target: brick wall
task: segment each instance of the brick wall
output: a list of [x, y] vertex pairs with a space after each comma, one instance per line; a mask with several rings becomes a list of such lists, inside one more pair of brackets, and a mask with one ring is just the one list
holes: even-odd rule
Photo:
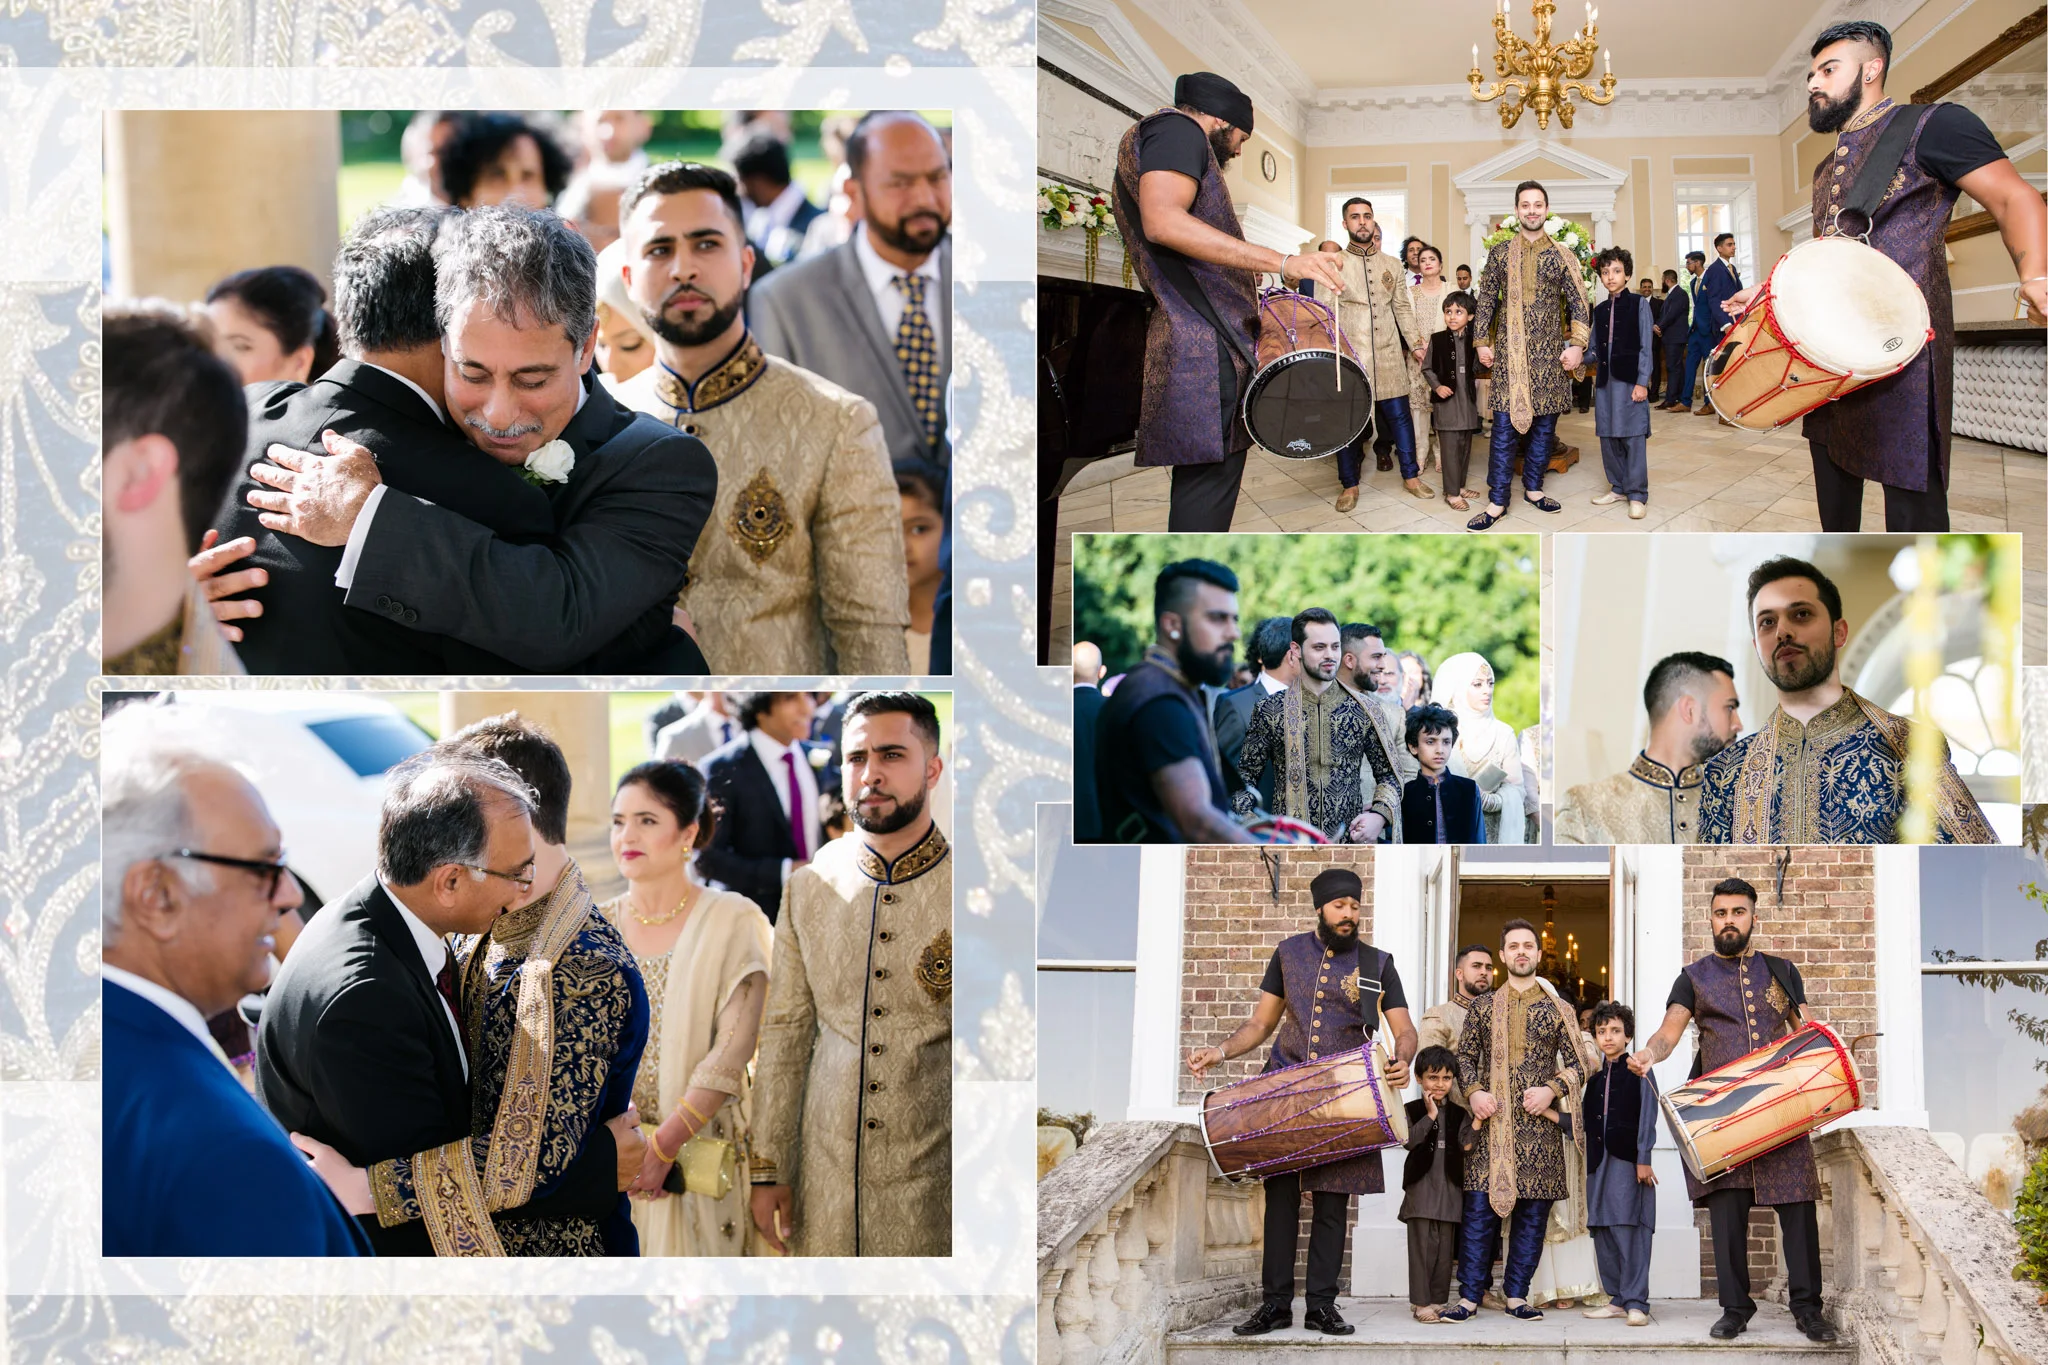
[[[1756, 887], [1760, 897], [1754, 947], [1794, 962], [1806, 989], [1810, 1015], [1828, 1024], [1845, 1040], [1877, 1030], [1873, 858], [1870, 849], [1797, 846], [1785, 871], [1782, 894], [1777, 890], [1778, 860], [1786, 850], [1692, 846], [1684, 852], [1684, 951], [1688, 962], [1712, 950], [1708, 922], [1712, 885], [1726, 877], [1741, 877]], [[1751, 1291], [1760, 1296], [1777, 1274], [1776, 1216], [1768, 1210], [1753, 1210], [1749, 1230]], [[1710, 1298], [1716, 1293], [1710, 1230], [1705, 1210], [1696, 1210], [1694, 1219], [1702, 1234], [1702, 1296]], [[1868, 1104], [1876, 1104], [1879, 1081], [1874, 1048], [1866, 1045], [1854, 1052]]]
[[[1271, 953], [1282, 939], [1314, 927], [1316, 913], [1308, 891], [1310, 880], [1328, 866], [1345, 866], [1357, 872], [1364, 884], [1359, 935], [1370, 941], [1372, 928], [1372, 861], [1364, 850], [1339, 848], [1292, 848], [1267, 851], [1279, 868], [1279, 895], [1274, 897], [1272, 867], [1254, 847], [1189, 847], [1183, 929], [1184, 961], [1181, 1051], [1220, 1044], [1250, 1018]], [[1270, 1043], [1209, 1071], [1201, 1080], [1181, 1070], [1180, 1103], [1197, 1105], [1207, 1090], [1259, 1073], [1265, 1063]], [[1309, 1200], [1303, 1195], [1297, 1244], [1296, 1293], [1305, 1292]], [[1339, 1280], [1340, 1292], [1348, 1293], [1351, 1273], [1350, 1218]]]

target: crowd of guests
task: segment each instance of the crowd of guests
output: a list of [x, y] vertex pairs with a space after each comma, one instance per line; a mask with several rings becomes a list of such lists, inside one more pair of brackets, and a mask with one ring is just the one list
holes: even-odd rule
[[[656, 759], [631, 767], [612, 792], [610, 851], [628, 890], [598, 905], [566, 843], [572, 769], [553, 737], [515, 712], [477, 722], [396, 766], [386, 775], [375, 864], [356, 887], [313, 911], [304, 900], [263, 795], [169, 705], [130, 701], [104, 722], [105, 1245], [108, 1255], [947, 1255], [950, 1244], [951, 861], [929, 801], [944, 765], [933, 704], [912, 692], [864, 692], [833, 700], [831, 749], [809, 740], [810, 694], [738, 694], [736, 736], [693, 763]], [[753, 858], [762, 826], [795, 844], [781, 857]], [[787, 785], [768, 781], [756, 756], [780, 745]], [[220, 1170], [236, 1170], [240, 1198], [221, 1198]]]
[[850, 673], [893, 676], [949, 672], [951, 169], [949, 136], [914, 113], [887, 110], [828, 122], [822, 146], [835, 165], [830, 204], [812, 205], [792, 177], [788, 116], [753, 110], [730, 115], [722, 157], [734, 168], [648, 159], [652, 120], [640, 111], [599, 110], [561, 120], [507, 112], [422, 111], [404, 131], [401, 192], [350, 227], [332, 270], [332, 295], [310, 271], [285, 264], [235, 271], [190, 307], [150, 299], [107, 306], [104, 475], [125, 497], [106, 516], [108, 673]]
[[1240, 842], [1305, 837], [1352, 843], [1540, 843], [1540, 726], [1517, 730], [1493, 714], [1494, 670], [1477, 652], [1454, 652], [1432, 668], [1418, 653], [1395, 650], [1377, 624], [1343, 621], [1321, 606], [1258, 621], [1243, 638], [1243, 663], [1237, 661], [1236, 577], [1226, 566], [1200, 559], [1168, 564], [1155, 583], [1156, 644], [1132, 667], [1110, 678], [1094, 642], [1074, 645], [1076, 841]]
[[[1348, 513], [1357, 503], [1368, 443], [1382, 473], [1392, 470], [1398, 457], [1405, 491], [1423, 499], [1437, 495], [1420, 477], [1432, 468], [1440, 469], [1446, 505], [1464, 512], [1483, 490], [1467, 486], [1472, 443], [1486, 438], [1495, 419], [1491, 349], [1474, 324], [1481, 316], [1471, 265], [1460, 263], [1448, 279], [1442, 250], [1414, 235], [1403, 240], [1395, 268], [1377, 270], [1382, 231], [1369, 200], [1354, 196], [1342, 208], [1349, 245], [1322, 240], [1316, 250], [1358, 257], [1339, 300], [1340, 320], [1374, 387], [1376, 419], [1370, 430], [1337, 456], [1341, 489], [1335, 508]], [[1697, 410], [1692, 407], [1699, 370], [1732, 317], [1724, 304], [1742, 288], [1733, 233], [1717, 234], [1711, 263], [1701, 250], [1686, 254], [1684, 275], [1667, 268], [1659, 282], [1646, 275], [1631, 285], [1636, 261], [1627, 248], [1606, 247], [1592, 261], [1598, 283], [1585, 289], [1591, 322], [1579, 365], [1569, 372], [1571, 408], [1594, 415], [1607, 488], [1591, 500], [1597, 507], [1625, 503], [1631, 520], [1647, 516], [1650, 410], [1716, 415], [1701, 389]], [[1566, 446], [1547, 458], [1564, 466], [1576, 459], [1576, 451]], [[1530, 182], [1540, 198], [1538, 216], [1548, 213], [1547, 194]]]

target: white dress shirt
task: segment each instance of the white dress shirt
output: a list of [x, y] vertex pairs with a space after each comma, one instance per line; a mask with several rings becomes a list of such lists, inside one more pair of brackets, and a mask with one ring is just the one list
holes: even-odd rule
[[[334, 580], [336, 586], [346, 590], [350, 587], [376, 512], [389, 485], [381, 482], [370, 493], [352, 525]], [[442, 410], [419, 386], [388, 370], [384, 372], [405, 383], [433, 408], [438, 417]], [[578, 380], [578, 395], [575, 412], [579, 413], [589, 395]], [[416, 499], [424, 504], [429, 500]]]
[[[449, 950], [445, 941], [414, 914], [379, 875], [379, 884], [398, 911], [417, 947], [430, 982], [437, 983], [440, 971], [449, 958]], [[460, 1026], [445, 997], [440, 995], [436, 984], [435, 992], [456, 1043], [458, 1055], [462, 1060], [465, 1078], [469, 1071], [465, 1049], [462, 1043]]]
[[1287, 689], [1287, 684], [1277, 679], [1270, 674], [1262, 670], [1258, 676], [1258, 680], [1267, 695], [1283, 692]]
[[[820, 842], [820, 827], [818, 817], [819, 796], [815, 775], [802, 748], [781, 744], [758, 728], [749, 732], [749, 742], [767, 772], [785, 817], [791, 814], [787, 775], [783, 755], [795, 748], [795, 766], [800, 799], [802, 804], [801, 819], [807, 842], [806, 859], [816, 857]], [[793, 860], [784, 859], [782, 873], [786, 882]]]
[[194, 1004], [162, 985], [103, 961], [99, 969], [103, 980], [121, 986], [155, 1005], [194, 1036], [214, 1055], [226, 1061], [224, 1053], [209, 1031], [206, 1019]]
[[892, 282], [900, 275], [908, 273], [924, 277], [928, 282], [925, 289], [925, 311], [933, 332], [935, 349], [941, 356], [945, 354], [946, 338], [944, 328], [945, 302], [941, 297], [941, 276], [938, 250], [934, 249], [914, 271], [907, 272], [881, 258], [875, 251], [864, 224], [853, 233], [854, 251], [868, 288], [877, 308], [885, 335], [893, 341], [905, 310], [906, 296]]

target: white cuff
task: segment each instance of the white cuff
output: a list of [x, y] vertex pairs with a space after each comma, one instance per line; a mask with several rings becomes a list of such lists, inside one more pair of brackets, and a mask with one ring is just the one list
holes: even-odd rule
[[352, 525], [334, 580], [336, 586], [346, 590], [350, 588], [376, 511], [389, 485], [380, 482], [369, 494]]
[[786, 886], [792, 870], [794, 859], [785, 858], [781, 862], [781, 877], [782, 883]]

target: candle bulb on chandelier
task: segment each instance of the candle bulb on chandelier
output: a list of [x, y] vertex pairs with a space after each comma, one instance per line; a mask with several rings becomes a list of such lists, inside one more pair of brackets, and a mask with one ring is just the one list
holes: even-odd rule
[[1479, 70], [1479, 53], [1478, 46], [1475, 42], [1472, 46], [1472, 62], [1474, 71]]
[[1603, 71], [1605, 75], [1611, 76], [1611, 50], [1603, 50]]

